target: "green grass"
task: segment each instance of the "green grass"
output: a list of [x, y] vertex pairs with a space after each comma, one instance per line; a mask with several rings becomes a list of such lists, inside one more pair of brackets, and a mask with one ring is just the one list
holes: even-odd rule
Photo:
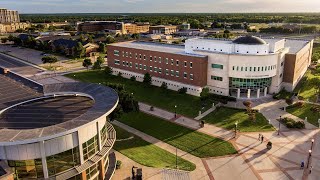
[[[125, 85], [126, 90], [133, 93], [136, 99], [141, 102], [144, 102], [157, 107], [173, 112], [175, 111], [174, 105], [177, 105], [177, 113], [193, 118], [197, 116], [202, 106], [200, 98], [195, 96], [184, 94], [180, 94], [175, 91], [169, 90], [165, 90], [158, 87], [152, 86], [146, 86], [140, 82], [134, 81], [120, 77], [116, 76], [108, 76], [103, 73], [103, 71], [88, 71], [72, 74], [65, 75], [68, 77], [78, 80], [86, 82], [101, 83], [105, 82], [106, 83], [117, 83]], [[201, 109], [204, 111], [212, 107], [212, 103], [215, 101], [207, 100], [206, 104], [204, 109]]]
[[213, 112], [203, 118], [203, 119], [206, 123], [213, 124], [220, 127], [230, 130], [233, 130], [235, 127], [235, 123], [238, 122], [238, 127], [237, 127], [240, 131], [241, 132], [248, 132], [267, 131], [271, 131], [275, 130], [273, 126], [269, 124], [266, 118], [260, 113], [256, 113], [256, 123], [251, 120], [250, 120], [248, 115], [245, 110], [232, 108], [222, 107], [220, 107]]
[[295, 89], [294, 92], [298, 93], [298, 95], [303, 97], [305, 100], [308, 99], [309, 99], [309, 101], [315, 102], [316, 100], [316, 93], [319, 85], [320, 75], [320, 74], [315, 72], [315, 71], [308, 70], [301, 81], [299, 83]]
[[[113, 148], [124, 155], [138, 163], [145, 166], [159, 168], [175, 168], [176, 160], [175, 155], [152, 144], [114, 125], [113, 125], [116, 130], [117, 134], [117, 139], [124, 139], [131, 138], [123, 141], [116, 141], [116, 142]], [[178, 157], [178, 168], [182, 170], [192, 171], [196, 168], [195, 164]]]
[[318, 127], [319, 127], [318, 120], [320, 117], [320, 113], [318, 113], [311, 111], [311, 108], [317, 105], [315, 105], [304, 103], [305, 104], [301, 107], [298, 107], [290, 106], [286, 108], [286, 110], [287, 112], [292, 114], [304, 120], [305, 118], [306, 116], [308, 121], [308, 122]]
[[165, 120], [140, 112], [131, 112], [133, 113], [124, 114], [119, 120], [119, 121], [147, 134], [152, 136], [173, 146], [184, 151], [201, 158], [219, 156], [237, 153], [232, 144], [226, 141], [216, 138], [210, 136], [178, 125]]

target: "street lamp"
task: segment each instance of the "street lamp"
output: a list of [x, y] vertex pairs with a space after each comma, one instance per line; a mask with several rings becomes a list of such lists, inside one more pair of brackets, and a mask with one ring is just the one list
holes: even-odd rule
[[177, 116], [177, 112], [176, 111], [177, 105], [173, 106], [175, 107], [175, 111], [174, 118], [178, 117]]
[[279, 121], [278, 136], [279, 134], [280, 136], [280, 131], [281, 119], [281, 115]]
[[236, 122], [235, 125], [235, 138], [237, 134], [237, 128], [238, 122]]
[[312, 139], [311, 142], [311, 151], [313, 149], [314, 141], [314, 139]]
[[308, 162], [307, 167], [308, 168], [309, 167], [310, 159], [312, 155], [312, 150], [309, 150]]

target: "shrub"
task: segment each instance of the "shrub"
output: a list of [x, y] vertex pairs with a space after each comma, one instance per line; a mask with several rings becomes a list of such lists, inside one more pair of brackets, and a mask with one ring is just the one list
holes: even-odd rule
[[119, 160], [117, 160], [116, 163], [116, 169], [120, 169], [122, 164], [123, 163]]
[[147, 72], [144, 76], [143, 80], [143, 84], [144, 83], [148, 85], [151, 85], [152, 83], [152, 76], [148, 73]]
[[112, 75], [113, 71], [113, 69], [111, 67], [107, 66], [106, 66], [104, 70], [105, 74], [108, 75]]
[[267, 144], [268, 146], [272, 146], [272, 142], [270, 140]]
[[137, 77], [133, 76], [129, 79], [132, 81], [136, 81], [136, 78]]
[[289, 105], [293, 104], [293, 99], [289, 98], [287, 98], [286, 101], [287, 104]]
[[179, 89], [178, 92], [180, 94], [186, 94], [187, 92], [187, 88], [185, 87], [183, 87]]
[[150, 111], [154, 111], [154, 107], [152, 106], [150, 106]]
[[163, 89], [168, 89], [167, 83], [163, 82], [160, 87]]
[[298, 129], [301, 129], [305, 128], [305, 123], [303, 121], [299, 121], [295, 123], [294, 126], [294, 127]]
[[293, 119], [285, 117], [286, 118], [281, 119], [281, 122], [288, 128], [294, 128], [301, 129], [305, 128], [305, 123], [302, 121], [294, 121]]
[[118, 74], [118, 77], [122, 77], [122, 73], [120, 71]]
[[310, 108], [311, 111], [316, 112], [320, 112], [320, 107], [318, 106], [314, 106]]

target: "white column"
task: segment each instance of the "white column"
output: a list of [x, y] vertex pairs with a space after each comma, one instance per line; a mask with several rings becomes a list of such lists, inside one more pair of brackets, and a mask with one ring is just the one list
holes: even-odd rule
[[96, 124], [98, 139], [98, 143], [99, 151], [103, 150], [102, 149], [101, 136], [100, 130], [98, 129], [100, 129], [99, 126], [99, 122], [96, 123]]
[[257, 98], [261, 97], [260, 96], [260, 89], [258, 89], [257, 92]]
[[247, 98], [250, 98], [251, 93], [251, 89], [248, 89], [247, 94]]
[[79, 129], [77, 132], [79, 147], [78, 145], [79, 149], [80, 160], [80, 164], [83, 164], [84, 162], [83, 147], [82, 145], [83, 143], [80, 133]]
[[237, 89], [237, 98], [240, 98], [240, 89]]
[[264, 92], [264, 96], [267, 96], [267, 87], [265, 87]]
[[45, 150], [44, 141], [40, 141], [39, 143], [40, 149], [41, 158], [42, 162], [42, 165], [44, 177], [45, 179], [49, 178], [47, 166], [47, 164]]

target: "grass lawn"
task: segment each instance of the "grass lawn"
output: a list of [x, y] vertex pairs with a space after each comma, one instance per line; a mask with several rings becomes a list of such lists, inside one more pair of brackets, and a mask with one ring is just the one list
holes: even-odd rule
[[253, 121], [249, 120], [249, 117], [245, 110], [232, 108], [222, 107], [220, 107], [213, 112], [203, 118], [203, 119], [206, 123], [213, 124], [217, 126], [225, 128], [229, 130], [234, 129], [236, 121], [237, 123], [238, 121], [238, 129], [242, 132], [247, 132], [266, 131], [271, 131], [275, 130], [273, 126], [269, 124], [266, 118], [260, 113], [256, 113], [256, 122], [254, 123]]
[[298, 95], [303, 97], [305, 100], [309, 99], [309, 101], [315, 102], [316, 100], [316, 92], [319, 85], [320, 75], [320, 74], [315, 71], [308, 70], [301, 81], [299, 83], [295, 89], [294, 92], [298, 93]]
[[318, 120], [320, 117], [320, 113], [318, 113], [311, 111], [311, 108], [316, 105], [314, 105], [305, 103], [304, 104], [302, 107], [298, 107], [290, 106], [286, 108], [286, 110], [287, 112], [292, 114], [304, 120], [305, 118], [306, 116], [308, 121], [308, 122], [318, 127], [319, 127]]
[[[118, 141], [117, 140], [113, 148], [124, 155], [138, 163], [148, 167], [163, 168], [175, 168], [176, 160], [175, 155], [152, 144], [114, 125], [113, 125], [116, 130], [117, 134], [117, 139], [125, 139], [129, 138], [128, 140]], [[182, 170], [192, 171], [196, 168], [195, 164], [178, 157], [178, 168]]]
[[232, 144], [226, 141], [216, 138], [210, 136], [178, 125], [144, 113], [140, 112], [134, 112], [125, 114], [118, 120], [136, 129], [154, 137], [167, 143], [175, 147], [198, 157], [202, 158], [207, 157], [212, 157], [233, 154], [237, 153]]
[[[177, 113], [193, 118], [197, 116], [199, 111], [202, 107], [201, 101], [199, 97], [197, 97], [185, 94], [179, 94], [178, 92], [170, 90], [165, 90], [158, 87], [152, 86], [146, 86], [140, 82], [134, 81], [120, 77], [116, 76], [106, 76], [103, 71], [86, 71], [78, 73], [65, 75], [68, 77], [76, 79], [85, 82], [102, 83], [104, 82], [124, 84], [127, 91], [134, 93], [135, 98], [139, 101], [144, 102], [149, 104], [169, 111], [174, 112], [175, 110], [174, 106], [177, 105]], [[204, 109], [202, 110], [204, 111], [212, 107], [213, 101], [208, 100]]]

